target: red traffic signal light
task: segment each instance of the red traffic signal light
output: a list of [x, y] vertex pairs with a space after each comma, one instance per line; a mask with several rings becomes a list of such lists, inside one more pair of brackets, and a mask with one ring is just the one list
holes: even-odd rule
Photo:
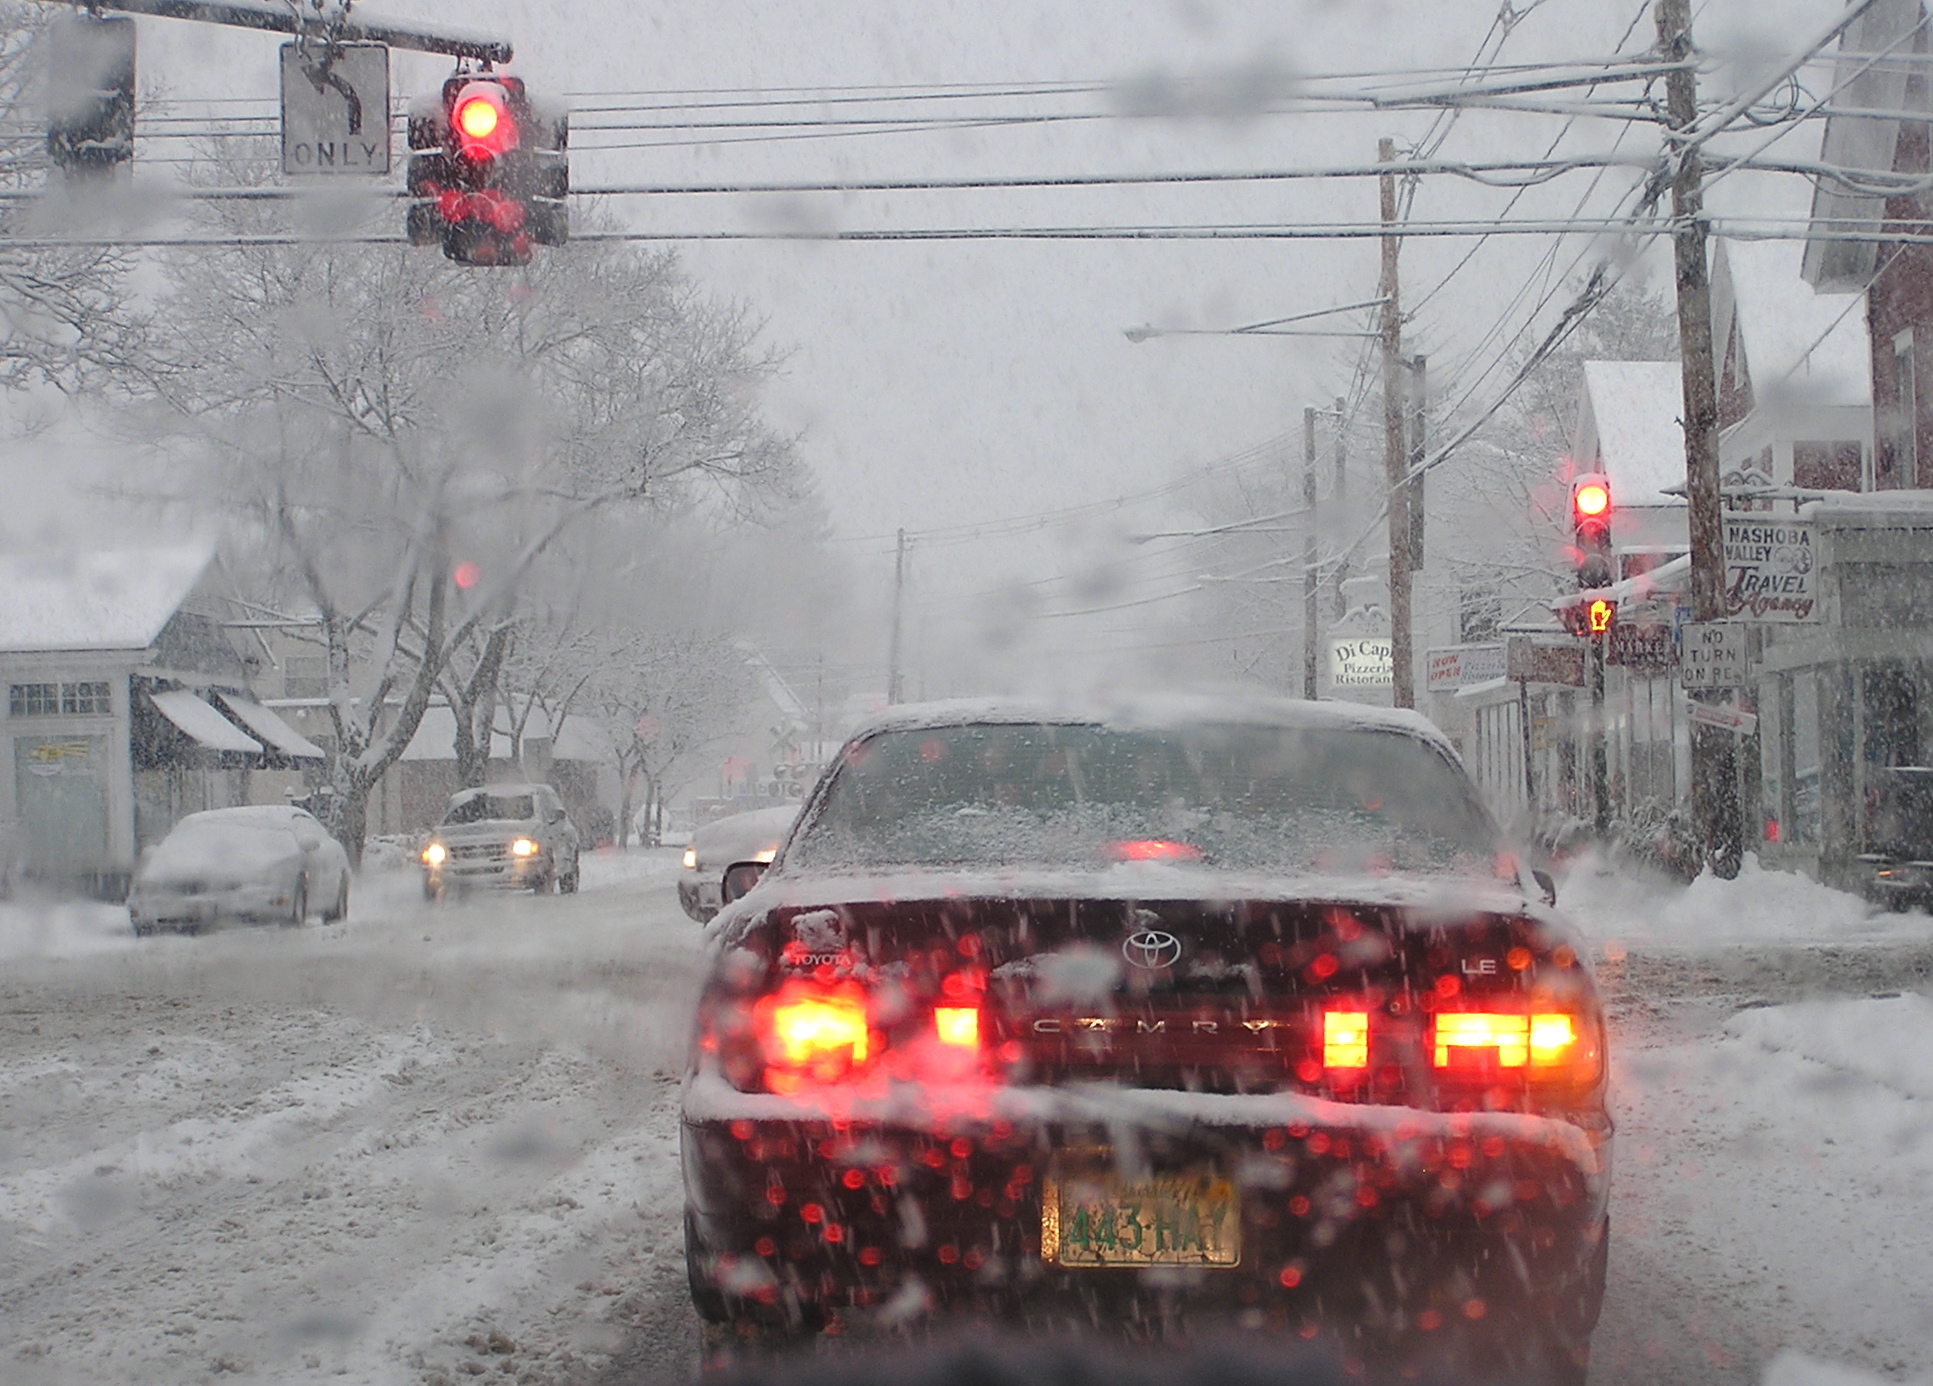
[[504, 86], [496, 81], [475, 80], [459, 89], [451, 106], [450, 121], [456, 151], [466, 158], [479, 161], [493, 159], [518, 146], [519, 130], [509, 107], [509, 95]]
[[519, 265], [528, 263], [535, 245], [561, 245], [568, 241], [568, 114], [532, 99], [521, 80], [507, 75], [487, 73], [452, 77], [445, 82], [439, 98], [425, 98], [412, 107], [409, 123], [410, 146], [408, 232], [412, 245], [440, 244], [449, 259], [472, 265]]
[[1601, 477], [1594, 476], [1581, 479], [1575, 486], [1573, 492], [1573, 506], [1576, 517], [1581, 521], [1597, 519], [1606, 515], [1611, 506], [1609, 484]]

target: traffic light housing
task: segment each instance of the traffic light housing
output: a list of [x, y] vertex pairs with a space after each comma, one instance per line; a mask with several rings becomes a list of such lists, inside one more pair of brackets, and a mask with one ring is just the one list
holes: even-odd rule
[[1609, 478], [1599, 472], [1576, 476], [1571, 482], [1570, 512], [1580, 589], [1589, 589], [1608, 585], [1612, 580], [1610, 535], [1613, 512], [1612, 493]]
[[136, 24], [131, 17], [76, 14], [56, 18], [49, 35], [49, 62], [47, 79], [48, 153], [52, 162], [63, 169], [70, 183], [110, 179], [118, 167], [132, 160], [135, 119]]
[[521, 79], [486, 72], [456, 75], [445, 82], [439, 97], [418, 103], [410, 112], [407, 230], [412, 245], [440, 245], [449, 259], [471, 265], [527, 265], [535, 245], [561, 245], [568, 241], [568, 115], [544, 109], [529, 96]]

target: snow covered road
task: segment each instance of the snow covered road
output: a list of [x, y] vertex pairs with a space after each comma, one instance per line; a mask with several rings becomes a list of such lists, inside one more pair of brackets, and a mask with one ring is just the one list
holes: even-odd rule
[[[372, 878], [346, 926], [239, 930], [197, 939], [133, 940], [123, 914], [97, 906], [0, 910], [0, 1379], [12, 1384], [354, 1381], [429, 1386], [480, 1379], [565, 1386], [679, 1374], [694, 1346], [683, 1272], [675, 1130], [676, 1083], [700, 961], [699, 932], [676, 908], [668, 852], [594, 861], [577, 898], [494, 898], [427, 907], [406, 876]], [[1687, 892], [1577, 877], [1565, 901], [1593, 935], [1611, 1004], [1619, 1143], [1610, 1288], [1593, 1381], [1755, 1383], [1781, 1350], [1900, 1377], [1933, 1377], [1933, 1236], [1923, 1214], [1933, 1190], [1933, 1006], [1919, 996], [1933, 975], [1933, 920], [1869, 916], [1848, 900], [1751, 873]]]
[[124, 940], [125, 915], [77, 906], [29, 920], [13, 908], [0, 1021], [0, 1379], [23, 1383], [347, 1380], [422, 1384], [478, 1376], [543, 1383], [593, 1379], [621, 1352], [627, 1362], [677, 1371], [690, 1356], [692, 1330], [684, 1295], [674, 1108], [699, 951], [697, 928], [676, 909], [670, 856], [587, 863], [585, 892], [574, 898], [498, 898], [430, 908], [407, 876], [373, 879], [345, 927], [239, 930], [196, 939]]

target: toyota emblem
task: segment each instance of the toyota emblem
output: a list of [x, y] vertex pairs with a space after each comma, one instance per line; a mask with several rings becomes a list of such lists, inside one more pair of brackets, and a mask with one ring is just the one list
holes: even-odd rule
[[1169, 932], [1153, 929], [1144, 929], [1129, 936], [1122, 945], [1123, 956], [1132, 964], [1143, 969], [1156, 970], [1172, 966], [1181, 957], [1182, 947], [1180, 939]]

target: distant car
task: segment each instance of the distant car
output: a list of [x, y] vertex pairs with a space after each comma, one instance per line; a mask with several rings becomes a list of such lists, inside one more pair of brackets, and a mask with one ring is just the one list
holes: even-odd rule
[[182, 819], [145, 858], [135, 873], [127, 903], [136, 934], [145, 936], [167, 928], [194, 931], [217, 919], [274, 920], [300, 926], [319, 902], [325, 922], [347, 917], [351, 874], [346, 852], [310, 813], [294, 807], [246, 806], [197, 812]]
[[1933, 907], [1933, 766], [1875, 767], [1869, 771], [1867, 838], [1869, 850], [1859, 855], [1862, 890], [1868, 900], [1892, 910]]
[[1062, 1331], [1113, 1325], [1131, 1337], [1243, 1324], [1316, 1341], [1360, 1374], [1581, 1385], [1605, 1283], [1610, 1149], [1603, 1014], [1581, 940], [1546, 905], [1546, 888], [1509, 848], [1447, 741], [1418, 715], [1339, 704], [1219, 697], [1084, 707], [1007, 702], [902, 707], [856, 735], [816, 789], [763, 880], [726, 888], [681, 1097], [689, 1279], [709, 1351], [822, 1335], [898, 1331], [944, 1313]]
[[732, 815], [696, 829], [683, 855], [683, 870], [677, 887], [681, 906], [690, 917], [702, 923], [716, 915], [724, 904], [723, 889], [724, 874], [737, 863], [770, 864], [800, 811], [797, 804]]
[[420, 853], [426, 897], [437, 899], [453, 889], [498, 888], [575, 893], [580, 881], [580, 839], [555, 788], [545, 783], [495, 785], [461, 791], [451, 797], [444, 815]]

